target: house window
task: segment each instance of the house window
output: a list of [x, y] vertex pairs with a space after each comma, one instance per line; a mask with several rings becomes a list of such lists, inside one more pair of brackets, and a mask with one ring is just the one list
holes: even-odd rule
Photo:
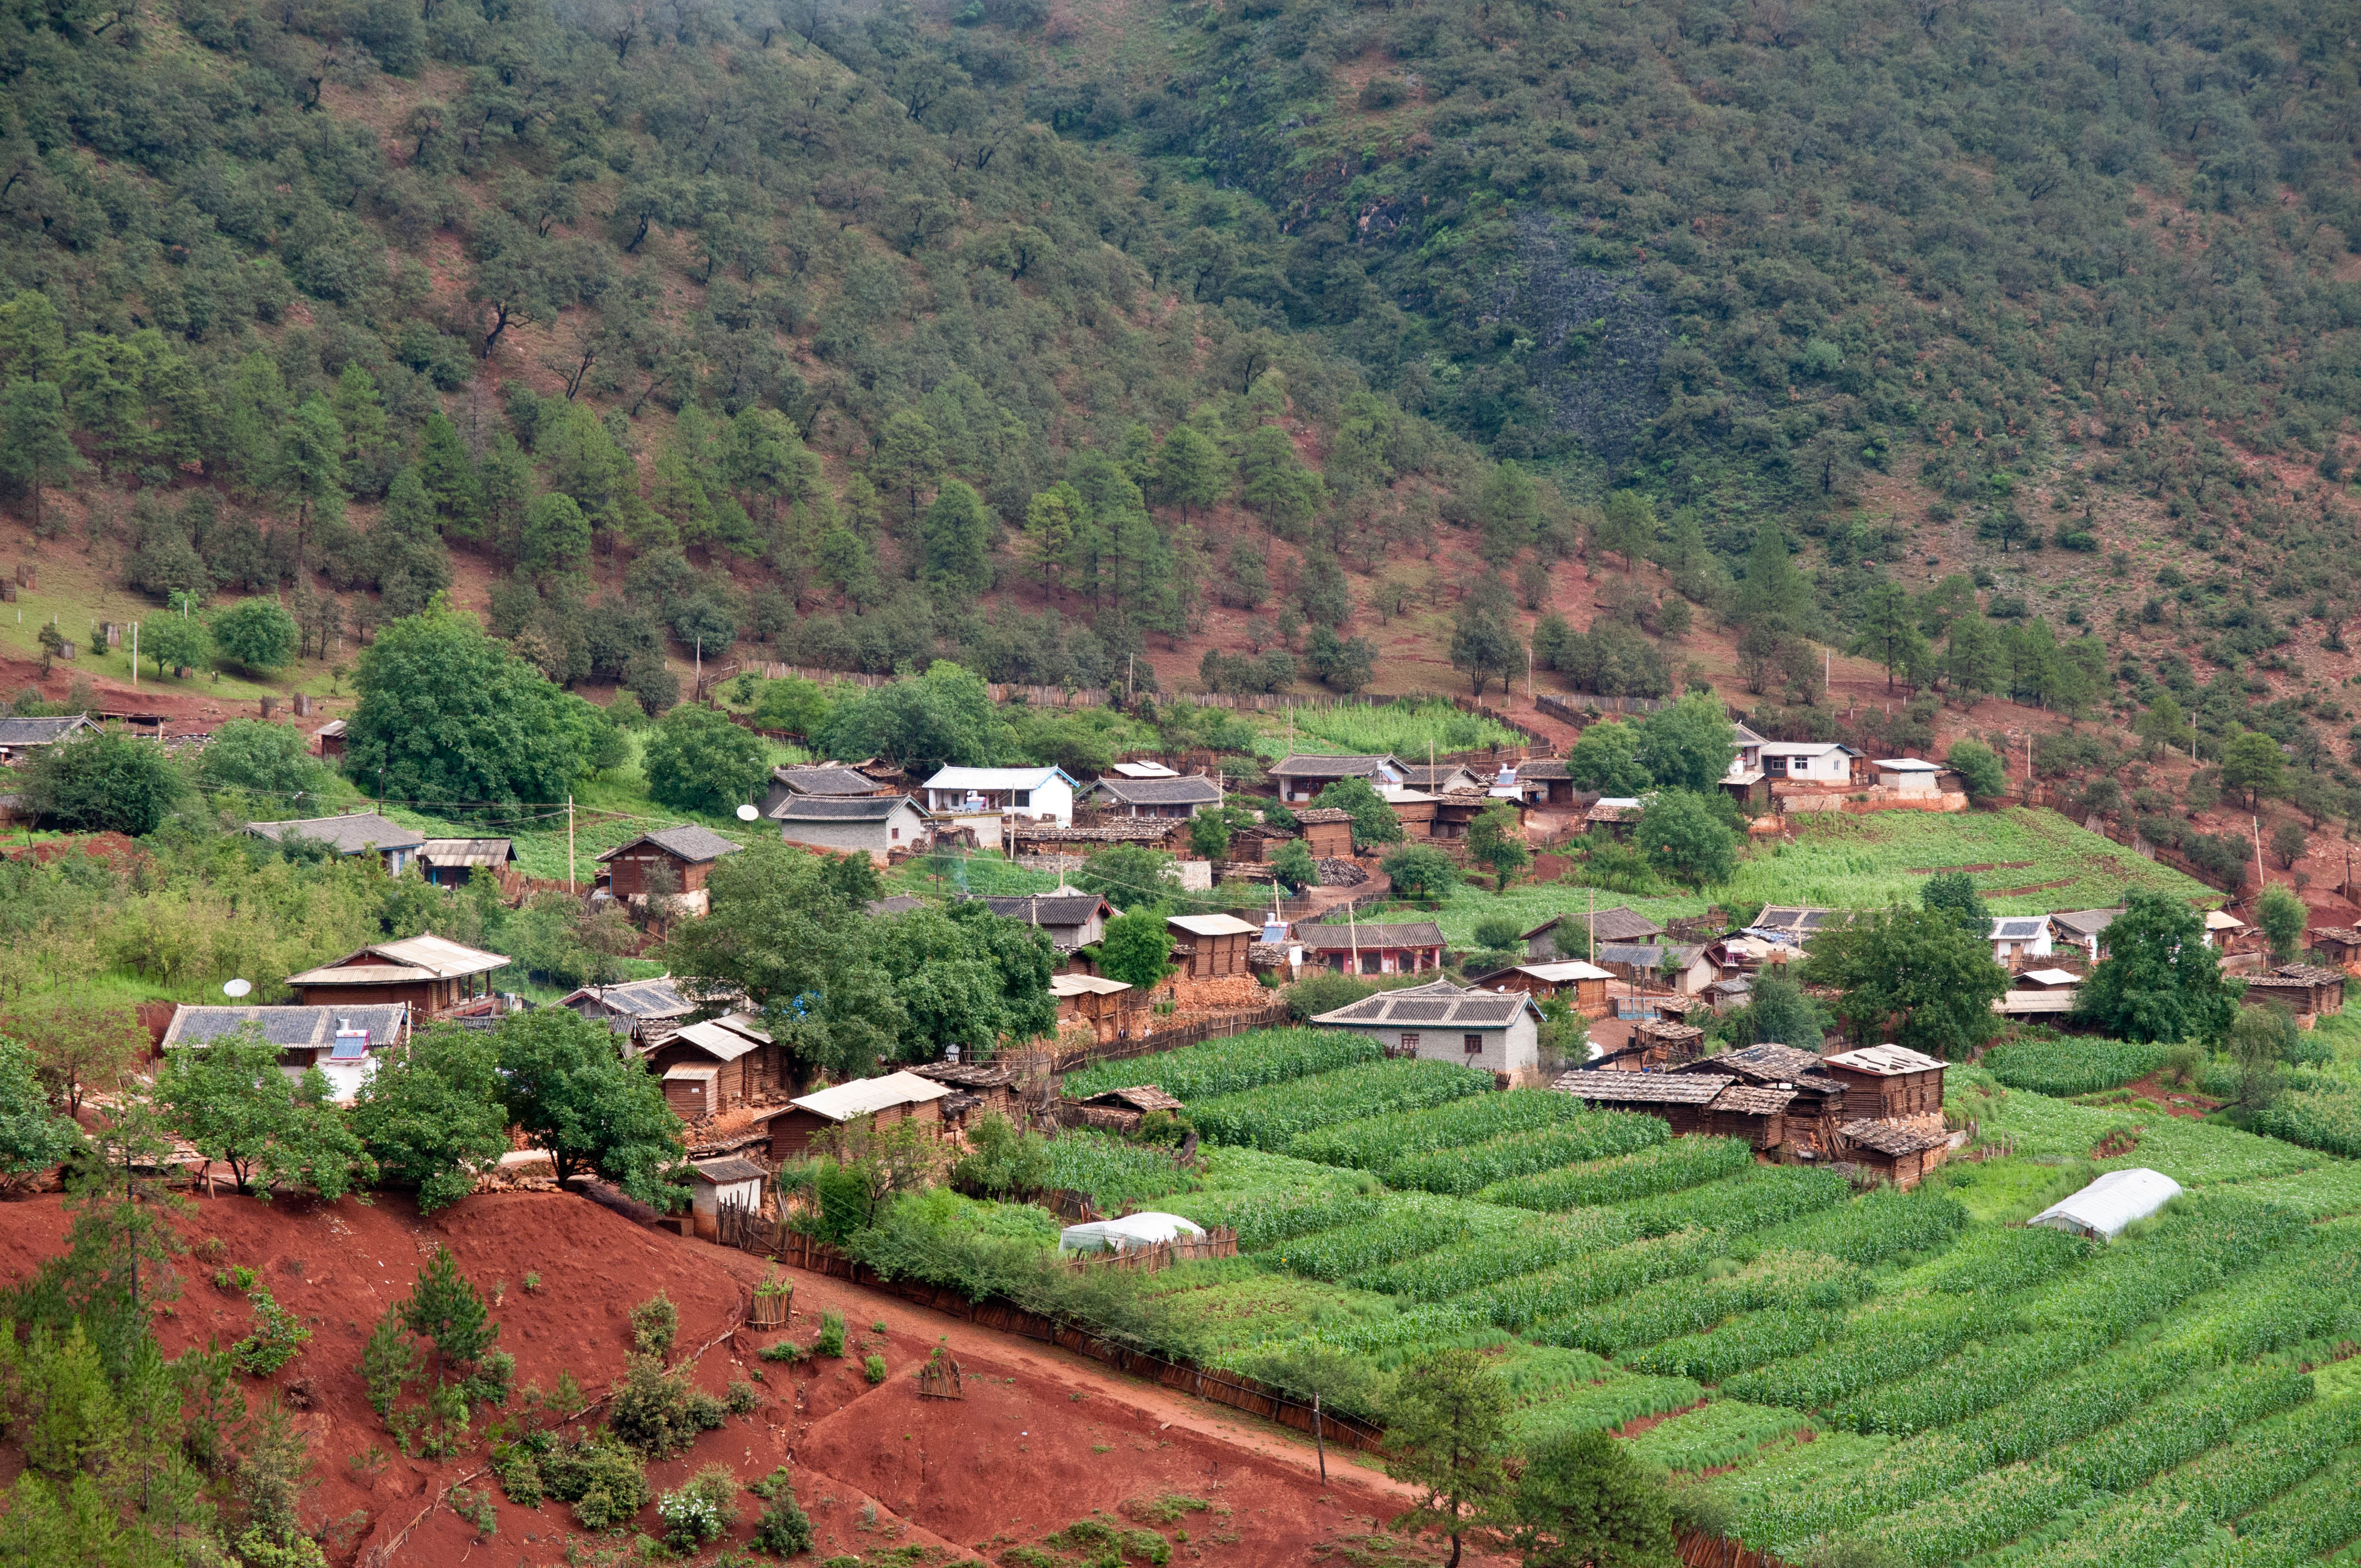
[[1481, 1034], [1470, 1033], [1463, 1036], [1463, 1047], [1465, 1053], [1471, 1056], [1480, 1054], [1483, 1049], [1483, 1037]]
[[1015, 806], [1021, 807], [1029, 807], [1031, 804], [1030, 797], [1031, 793], [1028, 789], [1013, 792], [1012, 802]]
[[1399, 1036], [1400, 1047], [1409, 1050], [1416, 1050], [1421, 1043], [1422, 1036], [1419, 1032], [1403, 1032]]
[[900, 838], [900, 828], [894, 828], [889, 830], [889, 841], [898, 841]]
[[1382, 956], [1378, 953], [1365, 953], [1360, 956], [1360, 973], [1367, 975], [1374, 975], [1382, 973]]

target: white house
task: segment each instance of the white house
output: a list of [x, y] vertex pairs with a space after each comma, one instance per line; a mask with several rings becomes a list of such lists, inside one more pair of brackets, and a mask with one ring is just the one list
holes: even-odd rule
[[768, 1173], [763, 1167], [745, 1157], [733, 1156], [692, 1163], [686, 1173], [691, 1195], [693, 1230], [698, 1236], [710, 1240], [718, 1239], [719, 1209], [725, 1205], [759, 1213]]
[[1938, 764], [1922, 759], [1905, 758], [1874, 760], [1876, 781], [1879, 785], [1898, 795], [1931, 795], [1938, 794], [1938, 778], [1941, 770]]
[[1539, 1075], [1538, 1034], [1539, 1013], [1532, 997], [1522, 992], [1490, 992], [1465, 990], [1444, 980], [1378, 994], [1311, 1019], [1313, 1024], [1372, 1035], [1385, 1045], [1423, 1059], [1455, 1061], [1506, 1075], [1520, 1084], [1536, 1081]]
[[347, 1104], [374, 1073], [382, 1056], [408, 1037], [410, 1009], [401, 1003], [348, 1005], [267, 1005], [247, 1006], [182, 1005], [178, 1007], [161, 1043], [163, 1048], [201, 1047], [251, 1025], [262, 1040], [279, 1047], [280, 1071], [299, 1082], [306, 1071], [316, 1067], [329, 1081], [333, 1100]]
[[1850, 782], [1853, 759], [1860, 755], [1854, 749], [1838, 742], [1819, 743], [1765, 741], [1760, 748], [1763, 770], [1770, 779], [1840, 785]]
[[2050, 956], [2053, 951], [2053, 934], [2048, 916], [1997, 916], [1993, 919], [1989, 938], [1993, 945], [1995, 960], [2005, 968], [2013, 968], [2026, 960]]
[[1733, 755], [1725, 773], [1725, 782], [1735, 784], [1752, 783], [1763, 773], [1762, 751], [1766, 740], [1743, 723], [1734, 724], [1735, 740]]
[[782, 841], [817, 848], [867, 854], [874, 865], [884, 865], [894, 851], [923, 848], [928, 839], [928, 820], [909, 796], [873, 795], [845, 798], [787, 794], [766, 815], [780, 825]]
[[936, 816], [972, 817], [994, 812], [1071, 826], [1077, 782], [1060, 767], [1049, 765], [1034, 767], [944, 767], [922, 785], [926, 809]]
[[1380, 792], [1389, 787], [1400, 787], [1408, 784], [1409, 766], [1390, 753], [1382, 755], [1294, 754], [1271, 764], [1265, 772], [1278, 784], [1281, 799], [1288, 803], [1309, 802], [1329, 784], [1349, 777], [1363, 778]]
[[2101, 908], [2052, 914], [2050, 917], [2057, 938], [2081, 948], [2092, 964], [2096, 964], [2103, 955], [2105, 931], [2116, 917], [2124, 912], [2121, 908]]

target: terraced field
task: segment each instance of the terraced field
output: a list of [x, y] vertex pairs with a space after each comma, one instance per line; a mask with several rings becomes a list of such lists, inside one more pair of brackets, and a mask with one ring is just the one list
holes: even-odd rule
[[[1060, 1179], [1239, 1229], [1244, 1256], [1157, 1276], [1159, 1292], [1185, 1295], [1203, 1357], [1246, 1367], [1286, 1342], [1316, 1339], [1391, 1368], [1444, 1343], [1489, 1345], [1518, 1398], [1517, 1431], [1527, 1438], [1659, 1417], [1629, 1438], [1633, 1454], [1709, 1498], [1737, 1537], [1795, 1561], [1853, 1540], [1905, 1564], [2279, 1564], [2341, 1552], [2361, 1531], [2361, 1163], [2226, 1127], [2069, 1103], [1969, 1069], [1952, 1074], [1953, 1111], [1978, 1119], [1983, 1146], [1910, 1194], [1855, 1191], [1826, 1171], [1763, 1166], [1721, 1139], [1671, 1139], [1653, 1119], [1587, 1111], [1546, 1091], [1484, 1091], [1449, 1064], [1361, 1062], [1291, 1035], [1242, 1037], [1095, 1070], [1093, 1080], [1178, 1083], [1213, 1142], [1199, 1173], [1085, 1134], [1059, 1140]], [[2015, 1223], [2093, 1171], [2136, 1163], [2161, 1168], [2191, 1190], [2180, 1204], [2108, 1245]], [[2002, 1076], [2038, 1081], [2058, 1064], [2028, 1058]], [[2129, 1133], [2132, 1152], [2094, 1161], [2092, 1148]], [[1356, 1097], [1397, 1110], [1345, 1120]]]

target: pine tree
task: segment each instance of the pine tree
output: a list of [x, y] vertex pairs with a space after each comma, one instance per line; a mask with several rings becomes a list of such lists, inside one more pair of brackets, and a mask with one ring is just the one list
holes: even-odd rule
[[439, 411], [431, 413], [424, 422], [415, 467], [421, 482], [435, 507], [444, 531], [459, 539], [477, 539], [481, 523], [481, 489], [475, 466], [455, 424]]
[[1034, 496], [1028, 503], [1024, 532], [1024, 552], [1027, 560], [1040, 569], [1046, 585], [1056, 586], [1061, 579], [1082, 521], [1083, 501], [1072, 484], [1061, 480]]
[[0, 474], [27, 486], [31, 495], [33, 533], [43, 538], [42, 488], [46, 477], [65, 475], [86, 466], [71, 440], [60, 389], [49, 381], [16, 379], [7, 383], [4, 400], [0, 400]]
[[1810, 603], [1810, 587], [1793, 565], [1784, 538], [1775, 524], [1766, 522], [1758, 529], [1737, 603], [1737, 619], [1742, 625], [1784, 634], [1798, 634], [1804, 630]]
[[370, 494], [380, 493], [397, 462], [396, 450], [379, 389], [374, 378], [357, 361], [348, 361], [339, 374], [330, 402], [345, 438], [341, 455], [346, 479], [356, 490]]
[[905, 409], [889, 417], [881, 431], [869, 466], [872, 477], [880, 489], [895, 497], [903, 504], [905, 520], [915, 522], [919, 514], [921, 492], [935, 486], [944, 467], [940, 439], [932, 426], [914, 410]]
[[1228, 489], [1230, 474], [1228, 460], [1213, 440], [1186, 423], [1172, 428], [1158, 449], [1151, 470], [1151, 487], [1162, 500], [1179, 507], [1185, 521], [1192, 508], [1204, 509], [1214, 505]]
[[344, 499], [343, 431], [327, 400], [314, 395], [297, 406], [280, 431], [275, 477], [277, 486], [293, 493], [298, 502], [298, 570], [304, 558], [303, 542], [308, 530], [316, 521], [341, 518]]
[[922, 520], [921, 541], [924, 576], [930, 586], [967, 594], [981, 593], [991, 586], [990, 551], [993, 531], [993, 518], [973, 488], [961, 480], [946, 480]]
[[387, 503], [370, 537], [376, 578], [389, 616], [397, 618], [422, 610], [435, 594], [449, 585], [451, 575], [447, 554], [434, 529], [434, 510], [414, 466], [406, 466], [396, 473], [387, 493]]
[[242, 359], [231, 378], [224, 410], [224, 432], [227, 466], [232, 477], [248, 491], [260, 493], [275, 487], [280, 468], [279, 434], [288, 411], [288, 392], [277, 363], [258, 350]]

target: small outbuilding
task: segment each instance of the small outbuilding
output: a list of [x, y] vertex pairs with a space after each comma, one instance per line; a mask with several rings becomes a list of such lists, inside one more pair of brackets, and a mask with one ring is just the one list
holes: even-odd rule
[[1191, 981], [1248, 975], [1247, 949], [1261, 935], [1261, 928], [1232, 915], [1218, 914], [1170, 916], [1165, 924], [1175, 948], [1181, 956], [1180, 975]]
[[[673, 1099], [674, 1072], [681, 1069], [682, 1099], [674, 1108], [686, 1119], [696, 1119], [687, 1102], [691, 1085], [710, 1082], [695, 1114], [710, 1115], [786, 1088], [777, 1049], [771, 1036], [749, 1018], [735, 1014], [728, 1019], [708, 1020], [684, 1025], [644, 1052], [650, 1068], [665, 1081], [668, 1101]], [[707, 1068], [714, 1070], [709, 1080], [699, 1075]]]
[[2308, 931], [2307, 939], [2313, 950], [2331, 963], [2342, 967], [2349, 967], [2361, 962], [2361, 930], [2335, 927], [2314, 927]]
[[722, 858], [737, 852], [743, 847], [701, 826], [686, 824], [644, 833], [596, 857], [597, 862], [609, 866], [609, 889], [615, 898], [627, 903], [643, 902], [650, 894], [668, 894], [690, 914], [701, 916], [708, 906], [708, 882], [712, 866]]
[[950, 1088], [953, 1092], [939, 1103], [941, 1119], [947, 1124], [966, 1128], [994, 1113], [1016, 1121], [1021, 1111], [1021, 1072], [1013, 1062], [945, 1062], [928, 1063], [907, 1069], [914, 1075]]
[[1851, 1122], [1841, 1127], [1839, 1142], [1843, 1159], [1905, 1191], [1915, 1187], [1926, 1174], [1940, 1166], [1949, 1148], [1949, 1135], [1931, 1127], [1894, 1119]]
[[1077, 1019], [1090, 1025], [1102, 1039], [1108, 1037], [1119, 1014], [1126, 1004], [1126, 994], [1134, 989], [1129, 983], [1093, 974], [1063, 973], [1051, 976], [1049, 989], [1060, 1020]]
[[434, 885], [450, 887], [467, 885], [479, 871], [496, 879], [519, 858], [511, 839], [505, 838], [426, 839], [416, 848], [415, 858], [424, 879]]
[[1181, 1114], [1186, 1111], [1182, 1102], [1155, 1085], [1141, 1085], [1111, 1090], [1079, 1100], [1062, 1101], [1058, 1109], [1061, 1124], [1125, 1134], [1135, 1133], [1151, 1113]]
[[2151, 1216], [2182, 1193], [2182, 1188], [2175, 1180], [2149, 1168], [2132, 1168], [2107, 1172], [2079, 1191], [2033, 1217], [2027, 1223], [2067, 1231], [2096, 1239], [2112, 1239], [2132, 1223]]
[[748, 1158], [736, 1156], [692, 1163], [686, 1173], [691, 1200], [694, 1233], [702, 1239], [719, 1240], [719, 1211], [725, 1206], [750, 1212], [760, 1212], [769, 1174], [763, 1167]]
[[952, 1089], [908, 1071], [896, 1072], [840, 1084], [792, 1100], [787, 1105], [757, 1114], [756, 1121], [767, 1124], [773, 1162], [802, 1157], [815, 1136], [829, 1129], [870, 1116], [882, 1127], [907, 1119], [939, 1126], [941, 1120], [941, 1102], [951, 1095]]
[[1521, 992], [1532, 996], [1564, 996], [1576, 1012], [1587, 1018], [1605, 1017], [1609, 1007], [1607, 987], [1613, 975], [1609, 970], [1578, 959], [1517, 965], [1478, 977], [1474, 982], [1479, 989]]
[[1821, 1058], [1820, 1070], [1845, 1085], [1847, 1111], [1858, 1120], [1882, 1120], [1916, 1115], [1939, 1114], [1942, 1109], [1945, 1062], [1889, 1042]]
[[1586, 832], [1617, 839], [1628, 839], [1636, 828], [1644, 810], [1642, 803], [1635, 797], [1609, 797], [1602, 796], [1590, 806], [1584, 818]]
[[1294, 812], [1299, 835], [1313, 860], [1349, 859], [1353, 856], [1352, 820], [1349, 813], [1339, 807], [1312, 807]]
[[1872, 763], [1878, 785], [1899, 796], [1931, 796], [1939, 794], [1939, 775], [1943, 769], [1938, 764], [1921, 758], [1877, 759]]
[[696, 1004], [679, 994], [669, 975], [609, 985], [584, 986], [566, 995], [557, 1003], [593, 1022], [605, 1023], [613, 1032], [629, 1037], [634, 1045], [642, 1047], [671, 1033], [678, 1022], [696, 1010]]

